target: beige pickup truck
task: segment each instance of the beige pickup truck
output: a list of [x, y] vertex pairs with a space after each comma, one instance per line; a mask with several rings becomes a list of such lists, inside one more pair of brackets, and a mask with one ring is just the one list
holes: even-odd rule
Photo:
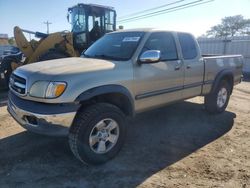
[[187, 33], [150, 29], [139, 29], [137, 30], [124, 30], [107, 34], [96, 42], [79, 57], [75, 57], [41, 62], [23, 66], [14, 71], [10, 79], [10, 88], [8, 110], [15, 120], [26, 129], [33, 132], [49, 135], [68, 135], [71, 149], [75, 156], [81, 161], [86, 163], [97, 164], [105, 162], [115, 156], [123, 145], [127, 128], [126, 121], [128, 117], [132, 117], [137, 113], [156, 108], [178, 101], [198, 96], [204, 96], [205, 109], [210, 113], [220, 113], [224, 111], [227, 105], [234, 86], [241, 81], [243, 59], [241, 55], [219, 56], [202, 56], [197, 42], [193, 36]]

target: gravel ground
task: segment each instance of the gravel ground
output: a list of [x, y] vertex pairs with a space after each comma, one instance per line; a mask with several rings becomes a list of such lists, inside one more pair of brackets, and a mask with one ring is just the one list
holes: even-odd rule
[[203, 98], [199, 97], [138, 115], [135, 119], [130, 122], [128, 129], [128, 133], [125, 145], [116, 158], [101, 166], [86, 166], [77, 161], [71, 153], [66, 138], [59, 138], [42, 136], [30, 133], [21, 128], [8, 114], [6, 108], [6, 93], [0, 93], [0, 187], [120, 187], [195, 187], [210, 187], [245, 188], [250, 187], [250, 82], [243, 82], [235, 88], [226, 112], [219, 115], [208, 115], [203, 108]]

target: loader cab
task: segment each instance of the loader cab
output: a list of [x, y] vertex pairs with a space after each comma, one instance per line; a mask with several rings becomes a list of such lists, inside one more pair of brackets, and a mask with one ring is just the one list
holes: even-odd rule
[[111, 7], [102, 6], [98, 5], [90, 4], [79, 4], [75, 6], [68, 9], [68, 13], [67, 17], [69, 22], [71, 23], [74, 43], [74, 48], [80, 52], [87, 48], [98, 39], [106, 33], [114, 31], [116, 28], [116, 14], [115, 10]]

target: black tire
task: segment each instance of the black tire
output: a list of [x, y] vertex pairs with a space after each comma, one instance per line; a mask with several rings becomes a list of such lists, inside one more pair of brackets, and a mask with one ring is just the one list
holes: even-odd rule
[[[230, 98], [231, 92], [231, 88], [232, 88], [226, 80], [222, 80], [219, 84], [217, 88], [215, 88], [214, 92], [211, 93], [205, 96], [205, 109], [211, 114], [216, 114], [224, 112], [228, 104]], [[226, 99], [221, 101], [223, 101], [220, 106], [217, 101], [219, 97], [219, 92], [224, 90], [225, 92], [226, 90]]]
[[[69, 132], [69, 144], [72, 151], [76, 158], [78, 158], [81, 162], [89, 164], [99, 164], [104, 163], [114, 157], [120, 150], [123, 146], [126, 134], [126, 117], [119, 108], [113, 105], [105, 103], [98, 103], [79, 111]], [[110, 118], [116, 122], [119, 128], [119, 133], [116, 141], [114, 145], [105, 153], [96, 153], [91, 147], [90, 140], [90, 136], [100, 120], [101, 121], [108, 118]], [[107, 147], [106, 143], [110, 141], [106, 141], [105, 144], [105, 148]], [[99, 148], [100, 141], [99, 139], [98, 146]]]
[[[13, 70], [12, 71], [11, 63], [9, 63], [6, 68], [7, 73], [6, 71], [5, 76], [6, 80], [6, 84], [8, 87], [10, 76], [11, 75]], [[16, 64], [16, 61], [12, 61], [15, 62]]]
[[39, 57], [39, 61], [43, 61], [55, 59], [65, 58], [68, 57], [66, 54], [53, 50], [51, 50], [47, 52]]
[[8, 58], [5, 58], [2, 62], [1, 68], [0, 72], [4, 74], [4, 80], [2, 80], [3, 84], [3, 87], [2, 84], [0, 89], [8, 89], [8, 87], [10, 76], [12, 72], [12, 70], [11, 63], [14, 62], [16, 63], [16, 60]]

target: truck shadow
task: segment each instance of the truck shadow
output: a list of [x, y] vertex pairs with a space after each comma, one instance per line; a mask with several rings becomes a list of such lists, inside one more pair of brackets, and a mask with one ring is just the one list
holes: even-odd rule
[[207, 114], [203, 109], [203, 105], [189, 102], [183, 102], [166, 107], [141, 114], [129, 123], [127, 139], [125, 145], [120, 153], [112, 161], [100, 166], [91, 166], [83, 165], [75, 159], [70, 150], [66, 138], [54, 138], [41, 136], [26, 132], [27, 131], [0, 140], [0, 185], [33, 187], [36, 186], [81, 187], [122, 187], [135, 187], [139, 185], [154, 174], [186, 157], [206, 145], [226, 134], [232, 127], [234, 123], [235, 114], [227, 111], [219, 115], [212, 116]]

